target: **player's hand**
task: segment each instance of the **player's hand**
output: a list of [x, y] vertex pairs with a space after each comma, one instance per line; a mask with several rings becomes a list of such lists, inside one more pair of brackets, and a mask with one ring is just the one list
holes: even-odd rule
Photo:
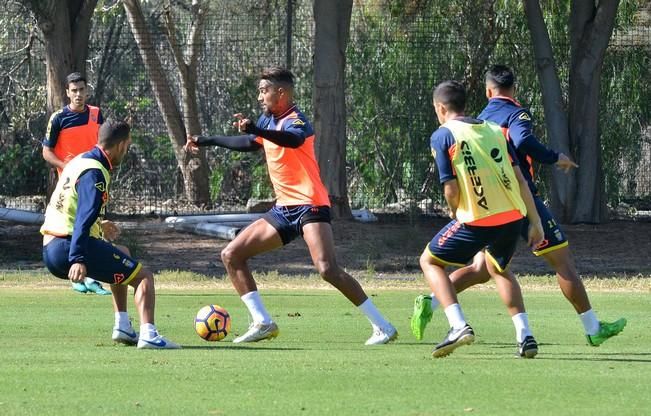
[[537, 222], [536, 224], [530, 224], [528, 231], [528, 246], [534, 248], [539, 246], [543, 242], [544, 238], [544, 231], [541, 223]]
[[569, 157], [562, 153], [560, 153], [557, 161], [556, 164], [557, 167], [567, 173], [573, 168], [577, 168], [580, 166], [573, 161], [569, 158]]
[[71, 267], [69, 271], [68, 276], [71, 281], [75, 283], [82, 283], [86, 277], [87, 271], [85, 264], [81, 263], [74, 263]]
[[193, 154], [197, 154], [199, 150], [199, 146], [197, 145], [198, 137], [199, 136], [193, 135], [187, 135], [186, 139], [186, 143], [184, 146], [184, 150], [189, 153]]
[[246, 132], [246, 129], [249, 124], [251, 124], [251, 120], [247, 118], [242, 114], [241, 113], [237, 113], [232, 116], [238, 119], [233, 123], [233, 127], [237, 129], [238, 131], [242, 133]]
[[118, 238], [121, 233], [120, 228], [116, 224], [111, 221], [107, 220], [103, 220], [101, 223], [102, 231], [104, 239], [108, 241], [114, 241]]

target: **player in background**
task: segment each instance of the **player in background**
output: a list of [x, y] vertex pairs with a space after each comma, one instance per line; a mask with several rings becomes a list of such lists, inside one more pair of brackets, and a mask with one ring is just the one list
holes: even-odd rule
[[336, 288], [368, 318], [373, 328], [372, 336], [366, 341], [366, 345], [385, 344], [397, 337], [397, 330], [381, 314], [356, 280], [347, 273], [337, 264], [330, 215], [330, 203], [328, 193], [322, 182], [314, 151], [315, 134], [310, 123], [294, 102], [294, 76], [290, 71], [279, 67], [272, 67], [263, 71], [258, 84], [258, 97], [263, 113], [255, 124], [240, 114], [236, 114], [237, 121], [232, 123], [242, 135], [236, 136], [188, 136], [186, 151], [197, 152], [199, 146], [215, 145], [239, 151], [253, 151], [264, 150], [269, 174], [276, 197], [276, 204], [265, 216], [246, 228], [222, 250], [221, 257], [232, 283], [246, 306], [252, 318], [252, 322], [247, 332], [233, 341], [237, 343], [257, 341], [277, 337], [279, 330], [264, 305], [247, 262], [251, 257], [286, 245], [299, 236], [303, 237], [309, 249], [312, 260], [321, 277]]
[[509, 263], [515, 251], [519, 232], [525, 215], [529, 221], [528, 240], [529, 245], [539, 244], [543, 237], [542, 226], [531, 195], [512, 150], [497, 125], [465, 116], [466, 92], [462, 84], [455, 81], [444, 81], [433, 90], [433, 104], [440, 126], [431, 136], [430, 144], [452, 220], [431, 240], [420, 257], [420, 264], [430, 288], [440, 302], [450, 325], [449, 334], [432, 351], [434, 358], [448, 355], [458, 347], [474, 341], [474, 331], [466, 321], [457, 299], [455, 288], [445, 270], [446, 266], [464, 266], [480, 251], [486, 249], [485, 266], [490, 276], [504, 285], [515, 288], [513, 297], [505, 304], [516, 327], [518, 355], [531, 359], [538, 353], [538, 347], [529, 327], [528, 318], [517, 282], [509, 269]]
[[[508, 139], [516, 149], [517, 157], [532, 194], [545, 231], [545, 238], [541, 244], [533, 248], [534, 255], [543, 257], [556, 272], [557, 280], [563, 294], [575, 309], [583, 326], [588, 343], [593, 346], [598, 346], [623, 330], [626, 324], [626, 319], [622, 318], [614, 322], [599, 321], [591, 306], [586, 290], [576, 270], [567, 239], [553, 216], [538, 195], [533, 176], [532, 160], [546, 164], [552, 164], [566, 172], [578, 166], [567, 156], [547, 148], [533, 134], [532, 114], [515, 100], [515, 77], [511, 69], [502, 65], [495, 65], [486, 72], [486, 94], [489, 103], [477, 118], [490, 121], [500, 125]], [[458, 293], [474, 285], [486, 282], [490, 277], [485, 266], [483, 253], [479, 253], [472, 264], [455, 271], [450, 277]], [[425, 327], [431, 318], [432, 310], [440, 303], [436, 297], [420, 295], [415, 301], [411, 325], [412, 331], [417, 339], [421, 339]], [[501, 281], [496, 281], [499, 291], [507, 296], [516, 296], [509, 287], [501, 287]], [[522, 237], [526, 237], [526, 221], [521, 230]]]
[[[52, 114], [49, 121], [45, 138], [43, 142], [42, 155], [45, 161], [57, 170], [59, 177], [65, 165], [74, 157], [93, 148], [97, 143], [97, 135], [99, 127], [103, 121], [103, 117], [101, 111], [98, 107], [87, 105], [86, 102], [88, 95], [86, 80], [82, 74], [75, 72], [66, 76], [66, 94], [70, 101], [64, 108]], [[101, 295], [107, 295], [111, 293], [103, 288], [100, 283], [88, 277], [84, 282], [72, 282], [72, 289], [81, 293], [95, 293]]]
[[[154, 322], [155, 291], [153, 274], [141, 266], [139, 262], [131, 257], [127, 248], [114, 245], [104, 239], [102, 221], [109, 198], [110, 171], [124, 159], [131, 143], [130, 128], [127, 123], [108, 120], [100, 127], [98, 144], [89, 151], [74, 158], [64, 167], [47, 208], [41, 231], [43, 235], [43, 257], [45, 265], [52, 274], [61, 279], [69, 279], [74, 282], [83, 282], [87, 275], [111, 285], [116, 323], [111, 336], [114, 341], [144, 349], [176, 349], [181, 347], [159, 335]], [[133, 329], [127, 313], [128, 284], [135, 289], [134, 301], [140, 318], [140, 337]], [[108, 228], [109, 233], [113, 234], [116, 230]], [[107, 238], [116, 237], [110, 234]]]

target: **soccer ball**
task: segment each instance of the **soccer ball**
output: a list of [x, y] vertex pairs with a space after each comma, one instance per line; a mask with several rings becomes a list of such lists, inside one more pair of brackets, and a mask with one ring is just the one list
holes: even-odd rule
[[197, 334], [206, 341], [219, 341], [226, 337], [230, 331], [231, 323], [231, 319], [229, 313], [223, 308], [218, 305], [208, 305], [201, 308], [197, 313], [195, 318], [194, 327]]

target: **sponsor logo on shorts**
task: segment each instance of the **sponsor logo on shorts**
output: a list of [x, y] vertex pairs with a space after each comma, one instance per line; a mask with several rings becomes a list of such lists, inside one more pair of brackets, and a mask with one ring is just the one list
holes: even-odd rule
[[122, 273], [116, 273], [113, 275], [115, 284], [119, 284], [125, 280], [125, 275]]
[[105, 192], [106, 190], [106, 184], [103, 182], [99, 182], [95, 184], [95, 187], [101, 192]]
[[134, 266], [134, 262], [128, 259], [129, 258], [125, 258], [122, 260], [122, 264], [126, 267], [129, 268], [133, 268]]
[[540, 250], [548, 246], [549, 246], [549, 240], [545, 239], [539, 244], [539, 245], [535, 247], [535, 250]]
[[121, 258], [120, 256], [114, 253], [113, 256], [114, 259], [116, 260], [120, 260]]
[[556, 229], [555, 231], [554, 229], [554, 235], [557, 240], [560, 241], [562, 240], [562, 232], [561, 234], [560, 230]]
[[457, 222], [452, 226], [439, 238], [438, 243], [438, 247], [442, 247], [447, 240], [456, 233], [461, 226], [461, 223]]

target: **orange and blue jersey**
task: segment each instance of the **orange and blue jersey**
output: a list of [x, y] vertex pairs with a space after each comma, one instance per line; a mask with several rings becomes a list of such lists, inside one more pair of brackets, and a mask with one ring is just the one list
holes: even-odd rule
[[72, 110], [67, 106], [52, 115], [49, 121], [45, 137], [43, 141], [43, 146], [52, 148], [55, 155], [61, 160], [66, 163], [76, 156], [93, 148], [97, 143], [97, 136], [99, 127], [103, 122], [103, 117], [100, 109], [97, 107], [86, 105], [83, 112], [76, 112]]
[[281, 206], [313, 205], [318, 206], [330, 206], [328, 192], [321, 179], [319, 167], [316, 158], [314, 148], [315, 134], [312, 126], [306, 117], [295, 105], [279, 116], [262, 114], [255, 125], [258, 129], [290, 132], [304, 141], [297, 147], [281, 146], [257, 134], [255, 142], [263, 146], [265, 153], [270, 179], [277, 199], [276, 203]]
[[505, 135], [515, 148], [517, 156], [523, 175], [527, 181], [533, 194], [537, 194], [537, 189], [534, 183], [534, 173], [532, 165], [532, 160], [545, 164], [555, 164], [558, 160], [558, 153], [544, 146], [536, 137], [533, 132], [533, 123], [531, 113], [520, 105], [517, 101], [509, 97], [498, 96], [490, 99], [487, 105], [479, 115], [478, 119], [490, 121], [499, 125], [503, 130]]

